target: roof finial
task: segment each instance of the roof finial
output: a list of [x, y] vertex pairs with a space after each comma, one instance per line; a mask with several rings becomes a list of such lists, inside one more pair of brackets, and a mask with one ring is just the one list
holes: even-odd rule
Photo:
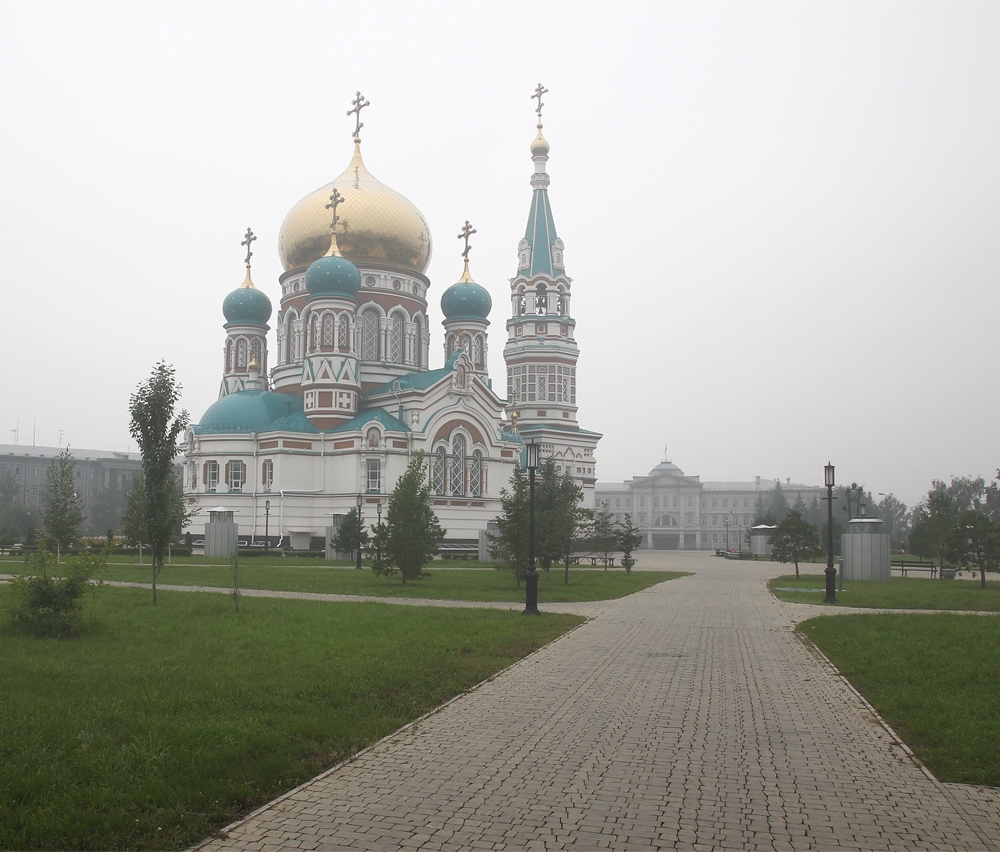
[[539, 82], [534, 93], [531, 97], [531, 99], [537, 99], [538, 103], [535, 111], [538, 117], [538, 129], [542, 129], [542, 109], [544, 105], [541, 99], [543, 95], [550, 91]]
[[460, 234], [456, 236], [459, 240], [464, 239], [465, 244], [462, 254], [464, 261], [464, 272], [459, 282], [473, 282], [469, 270], [469, 252], [471, 251], [470, 240], [471, 235], [477, 233], [476, 229], [471, 226], [469, 220], [466, 220]]
[[241, 240], [241, 245], [246, 247], [247, 251], [245, 259], [246, 271], [245, 280], [241, 286], [247, 288], [254, 288], [250, 273], [251, 267], [250, 261], [253, 255], [251, 249], [251, 245], [257, 238], [248, 226], [243, 242]]
[[518, 432], [517, 426], [518, 414], [516, 408], [516, 400], [512, 407], [511, 416], [511, 430], [514, 434]]
[[361, 110], [366, 107], [370, 106], [370, 102], [357, 90], [356, 97], [352, 102], [352, 109], [347, 112], [348, 116], [356, 113], [356, 126], [353, 135], [355, 141], [360, 142], [360, 130], [364, 125], [360, 118]]
[[257, 238], [248, 226], [244, 239], [240, 244], [247, 247], [247, 252], [245, 260], [245, 264], [249, 270], [250, 267], [250, 262], [252, 255], [251, 246], [252, 242], [257, 240]]
[[337, 242], [336, 228], [340, 220], [337, 210], [338, 206], [344, 201], [344, 197], [340, 194], [338, 189], [334, 187], [329, 197], [331, 201], [325, 205], [325, 209], [332, 209], [332, 219], [330, 224], [331, 232], [331, 243], [327, 256], [341, 256]]

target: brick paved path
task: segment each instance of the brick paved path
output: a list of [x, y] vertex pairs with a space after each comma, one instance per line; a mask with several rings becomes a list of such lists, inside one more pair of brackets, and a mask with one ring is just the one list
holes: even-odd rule
[[226, 837], [203, 844], [203, 850], [466, 849], [583, 849], [796, 850], [819, 849], [900, 850], [927, 849], [981, 850], [1000, 847], [1000, 793], [938, 782], [923, 771], [844, 679], [793, 635], [793, 624], [818, 613], [816, 608], [777, 602], [766, 593], [765, 578], [785, 567], [699, 559], [694, 576], [666, 583], [621, 601], [590, 607], [593, 620], [443, 708], [227, 829]]

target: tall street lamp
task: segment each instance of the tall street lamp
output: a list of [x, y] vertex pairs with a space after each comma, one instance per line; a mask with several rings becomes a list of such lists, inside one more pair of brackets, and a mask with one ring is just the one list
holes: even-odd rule
[[269, 527], [269, 521], [270, 501], [265, 499], [265, 541], [264, 546], [267, 553], [269, 549], [269, 541], [268, 537]]
[[825, 482], [828, 492], [828, 563], [825, 571], [826, 577], [826, 596], [823, 603], [837, 603], [836, 594], [836, 570], [834, 566], [834, 546], [832, 502], [833, 498], [833, 488], [835, 484], [834, 466], [830, 462], [824, 467]]
[[537, 444], [531, 442], [526, 445], [526, 460], [529, 473], [529, 565], [525, 576], [526, 584], [526, 606], [523, 614], [540, 615], [537, 606], [537, 596], [538, 576], [535, 565], [535, 474], [539, 459], [539, 449]]
[[726, 532], [726, 551], [729, 552], [729, 533], [730, 521], [728, 517], [723, 518], [723, 524], [725, 528]]
[[359, 492], [356, 499], [357, 513], [357, 551], [356, 564], [355, 569], [362, 570], [361, 557], [362, 508], [363, 500], [363, 495]]

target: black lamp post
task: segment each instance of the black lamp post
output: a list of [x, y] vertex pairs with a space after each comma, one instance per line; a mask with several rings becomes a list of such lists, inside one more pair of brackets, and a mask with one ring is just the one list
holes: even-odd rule
[[265, 499], [265, 552], [268, 552], [269, 548], [269, 541], [268, 537], [269, 527], [269, 519], [270, 501]]
[[832, 512], [833, 488], [835, 484], [834, 467], [830, 462], [824, 467], [825, 482], [828, 492], [828, 563], [825, 571], [826, 577], [826, 596], [823, 603], [837, 603], [836, 594], [836, 571], [834, 564], [833, 510]]
[[362, 513], [363, 495], [359, 492], [356, 499], [357, 513], [357, 546], [356, 569], [361, 571], [362, 567], [361, 560], [362, 556], [361, 552], [362, 528]]
[[723, 524], [725, 528], [726, 532], [726, 551], [729, 552], [729, 533], [730, 521], [728, 517], [723, 518]]
[[531, 442], [526, 445], [526, 460], [529, 473], [529, 565], [525, 576], [526, 586], [526, 606], [523, 614], [540, 615], [537, 605], [537, 596], [538, 576], [535, 565], [535, 473], [539, 459], [539, 449], [537, 444]]
[[376, 530], [377, 542], [378, 542], [377, 553], [377, 561], [380, 571], [381, 569], [382, 554], [381, 551], [382, 545], [381, 526], [382, 503], [380, 499], [377, 504], [377, 514], [378, 518]]

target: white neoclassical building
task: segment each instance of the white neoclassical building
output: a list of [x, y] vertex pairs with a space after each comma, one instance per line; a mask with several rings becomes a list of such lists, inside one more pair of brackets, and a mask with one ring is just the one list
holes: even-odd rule
[[[463, 274], [442, 295], [444, 367], [429, 369], [431, 339], [428, 306], [432, 284], [426, 274], [432, 250], [431, 228], [415, 205], [371, 175], [362, 157], [359, 120], [355, 129], [353, 155], [342, 173], [295, 204], [284, 219], [277, 241], [284, 272], [278, 279], [277, 352], [267, 351], [272, 302], [251, 280], [252, 232], [247, 231], [246, 279], [223, 300], [226, 336], [219, 398], [187, 432], [184, 446], [185, 488], [195, 530], [208, 520], [208, 511], [220, 505], [234, 512], [240, 536], [287, 538], [295, 547], [318, 546], [333, 516], [345, 514], [360, 498], [369, 524], [415, 453], [426, 453], [436, 512], [449, 540], [473, 540], [500, 511], [500, 492], [521, 460], [524, 442], [535, 441], [582, 485], [591, 503], [596, 475], [594, 451], [600, 435], [581, 429], [577, 421], [577, 349], [571, 312], [571, 287], [548, 198], [548, 144], [542, 135], [540, 104], [538, 130], [530, 150], [534, 166], [529, 223], [517, 247], [517, 275], [509, 282], [510, 316], [506, 326], [507, 399], [497, 395], [488, 372], [488, 330], [493, 298], [469, 273], [467, 224]], [[369, 104], [359, 95], [353, 113]]]

